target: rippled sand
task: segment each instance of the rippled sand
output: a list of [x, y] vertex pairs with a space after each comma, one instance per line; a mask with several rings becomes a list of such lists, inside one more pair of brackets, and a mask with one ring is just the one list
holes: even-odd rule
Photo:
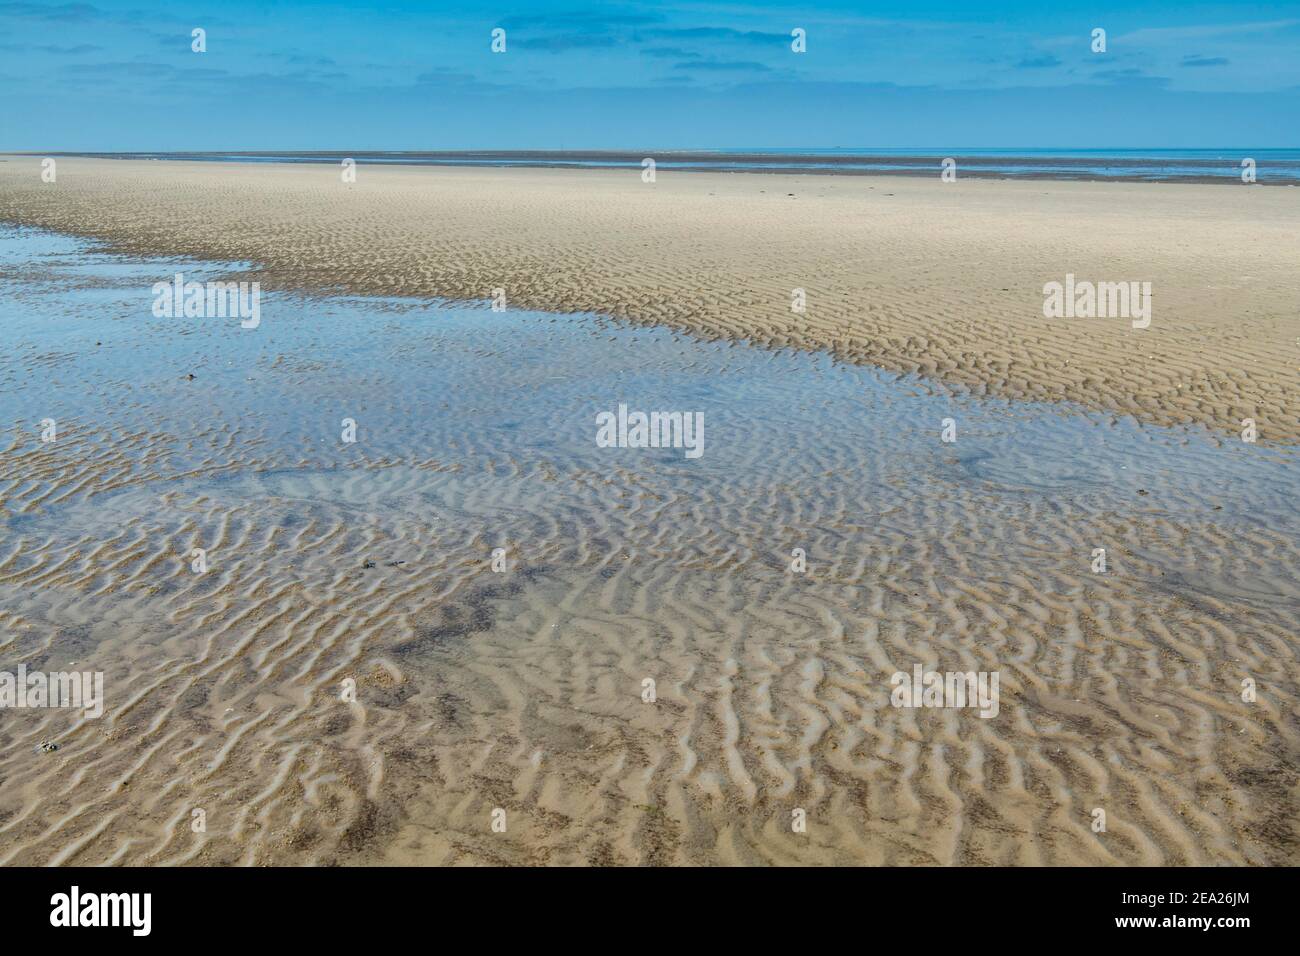
[[[1300, 189], [1285, 187], [1094, 182], [1018, 182], [965, 179], [922, 178], [658, 172], [655, 184], [641, 182], [641, 171], [449, 168], [361, 166], [352, 185], [331, 165], [58, 159], [57, 183], [42, 183], [38, 156], [0, 156], [0, 219], [95, 237], [134, 252], [252, 262], [265, 283], [293, 289], [482, 300], [500, 287], [516, 307], [604, 314], [729, 339], [833, 351], [847, 359], [926, 375], [1004, 397], [1070, 401], [1166, 423], [1197, 422], [1234, 435], [1250, 417], [1268, 442], [1300, 440], [1300, 405], [1294, 398], [1300, 363]], [[1134, 329], [1128, 319], [1045, 319], [1043, 286], [1071, 275], [1090, 282], [1150, 281], [1154, 311], [1149, 329]], [[806, 290], [807, 312], [791, 312], [792, 291]]]
[[[89, 256], [73, 242], [30, 232], [0, 240], [0, 426], [0, 668], [105, 671], [107, 708], [98, 721], [61, 711], [6, 711], [0, 721], [0, 864], [596, 863], [1099, 864], [1296, 863], [1300, 599], [1296, 452], [1051, 405], [986, 399], [792, 350], [765, 350], [595, 319], [394, 300], [266, 296], [256, 331], [229, 320], [152, 318], [149, 286], [195, 264]], [[596, 447], [595, 415], [619, 404], [705, 413], [705, 455]], [[1000, 714], [891, 708], [889, 675], [917, 665], [999, 672]], [[342, 418], [357, 420], [358, 443], [340, 442]], [[44, 418], [60, 422], [57, 442], [38, 441]], [[208, 573], [190, 570], [193, 547], [208, 550]], [[1095, 547], [1108, 549], [1108, 573], [1090, 571]], [[943, 418], [955, 420], [957, 442], [939, 441]], [[807, 572], [791, 571], [792, 549], [807, 551]], [[1241, 700], [1243, 678], [1258, 683], [1257, 702]], [[508, 571], [492, 571], [494, 548], [506, 548]], [[206, 832], [192, 831], [193, 809], [206, 811]]]

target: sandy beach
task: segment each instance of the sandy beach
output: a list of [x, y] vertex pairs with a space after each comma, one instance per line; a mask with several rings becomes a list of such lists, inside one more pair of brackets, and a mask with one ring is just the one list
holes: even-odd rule
[[[0, 223], [0, 251], [0, 667], [103, 672], [104, 714], [14, 709], [0, 723], [0, 864], [391, 864], [1293, 865], [1300, 861], [1300, 616], [1296, 377], [1300, 332], [1300, 189], [692, 173], [641, 181], [639, 171], [362, 167], [351, 185], [331, 166], [59, 159], [57, 183], [42, 183], [35, 157], [0, 161]], [[176, 273], [262, 283], [261, 325], [151, 313], [152, 286]], [[702, 413], [704, 453], [599, 446], [594, 422], [621, 404]], [[1066, 278], [1152, 282], [1152, 319], [1043, 317], [1043, 285]], [[917, 667], [1000, 675], [998, 712], [894, 705], [890, 680]], [[1245, 417], [1257, 421], [1258, 443], [1239, 440]]]
[[[1161, 423], [1197, 423], [1233, 436], [1252, 418], [1263, 441], [1289, 442], [1300, 439], [1300, 408], [1291, 397], [1300, 363], [1299, 190], [1293, 188], [1094, 182], [1021, 182], [859, 177], [660, 172], [652, 185], [638, 171], [363, 167], [350, 185], [335, 166], [59, 159], [57, 183], [42, 183], [38, 156], [7, 156], [0, 164], [0, 219], [101, 239], [127, 252], [250, 262], [265, 287], [481, 300], [500, 287], [512, 305], [554, 311], [594, 312], [731, 340], [831, 351], [848, 360], [924, 375], [990, 394], [1031, 400], [1068, 400]], [[1151, 326], [1137, 330], [1124, 318], [1045, 319], [1043, 285], [1070, 276], [1093, 282], [1151, 282]], [[806, 290], [806, 312], [791, 311], [793, 289]]]

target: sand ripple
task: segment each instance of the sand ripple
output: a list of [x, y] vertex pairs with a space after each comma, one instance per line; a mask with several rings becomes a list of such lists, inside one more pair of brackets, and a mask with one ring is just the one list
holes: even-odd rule
[[[265, 339], [233, 341], [230, 330], [197, 325], [171, 337], [141, 317], [148, 300], [113, 320], [88, 312], [64, 377], [21, 346], [0, 359], [16, 421], [0, 437], [0, 661], [34, 668], [103, 670], [109, 705], [99, 721], [64, 711], [10, 711], [0, 723], [0, 863], [403, 863], [1296, 864], [1300, 748], [1295, 459], [1288, 453], [1045, 408], [952, 397], [803, 354], [778, 354], [575, 319], [335, 302], [272, 301]], [[593, 411], [621, 398], [703, 408], [710, 448], [700, 461], [594, 447]], [[1001, 715], [891, 708], [889, 676], [914, 665], [1001, 673]], [[337, 442], [338, 417], [356, 408], [364, 439], [354, 447]], [[32, 425], [48, 413], [62, 422], [59, 441], [41, 444]], [[943, 414], [960, 419], [957, 445], [937, 441]], [[1090, 573], [1090, 554], [1106, 546], [1109, 572]], [[808, 552], [807, 573], [789, 570], [794, 547]], [[190, 569], [194, 547], [208, 551], [207, 573]], [[506, 547], [509, 571], [492, 571], [493, 549]], [[1257, 681], [1258, 701], [1242, 702], [1242, 679]], [[791, 832], [796, 809], [807, 812], [807, 833]], [[1096, 808], [1107, 811], [1106, 833], [1091, 830]]]

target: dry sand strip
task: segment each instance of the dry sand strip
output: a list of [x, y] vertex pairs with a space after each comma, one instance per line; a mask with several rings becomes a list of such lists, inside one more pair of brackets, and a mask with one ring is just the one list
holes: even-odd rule
[[[785, 347], [830, 349], [841, 356], [1013, 398], [1073, 401], [1162, 423], [1197, 422], [1229, 435], [1253, 418], [1262, 442], [1300, 440], [1300, 408], [1292, 398], [1300, 367], [1300, 190], [1232, 185], [998, 181], [928, 178], [659, 172], [656, 183], [642, 182], [641, 171], [362, 166], [352, 184], [333, 165], [245, 164], [60, 158], [56, 183], [42, 182], [39, 156], [0, 157], [0, 219], [106, 240], [118, 251], [256, 262], [264, 287], [480, 300], [503, 288], [511, 305], [557, 311], [590, 311], [704, 335]], [[1044, 285], [1067, 277], [1094, 282], [1151, 282], [1153, 314], [1149, 328], [1135, 329], [1128, 318], [1044, 318]], [[795, 289], [806, 290], [806, 312], [791, 309]]]

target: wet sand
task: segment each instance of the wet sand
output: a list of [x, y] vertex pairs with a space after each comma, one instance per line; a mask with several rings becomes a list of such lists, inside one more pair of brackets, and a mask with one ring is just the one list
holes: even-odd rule
[[[0, 668], [103, 670], [108, 701], [98, 721], [63, 711], [7, 711], [0, 723], [0, 864], [114, 864], [1294, 864], [1300, 860], [1297, 451], [1149, 423], [1069, 403], [996, 399], [795, 349], [767, 349], [601, 319], [393, 299], [268, 295], [255, 331], [231, 319], [154, 318], [150, 285], [179, 271], [216, 278], [220, 265], [108, 256], [63, 238], [28, 231], [0, 236]], [[353, 234], [312, 253], [286, 221], [274, 277], [287, 285], [327, 285], [329, 247], [352, 280], [441, 282], [518, 261], [456, 262], [449, 248], [428, 259], [349, 259]], [[704, 412], [705, 454], [597, 447], [594, 417], [617, 404]], [[891, 707], [891, 675], [916, 666], [1000, 673], [1000, 713]], [[681, 281], [662, 264], [623, 278], [642, 289]], [[135, 233], [157, 244], [178, 227], [136, 214]], [[41, 216], [70, 220], [82, 206], [50, 198]], [[534, 294], [578, 293], [539, 269]], [[194, 173], [160, 172], [174, 203]], [[194, 223], [210, 202], [206, 186], [190, 191]], [[38, 441], [44, 418], [60, 422], [57, 442]], [[401, 220], [399, 176], [383, 207]], [[357, 421], [358, 442], [340, 441], [343, 417]], [[209, 571], [192, 571], [192, 548], [207, 549]], [[1092, 573], [1094, 548], [1108, 549], [1107, 573]], [[943, 419], [954, 419], [957, 441], [940, 441]], [[326, 179], [303, 202], [335, 194]], [[401, 230], [373, 231], [382, 250]], [[230, 233], [227, 252], [254, 239]]]
[[[97, 238], [129, 252], [251, 262], [266, 287], [479, 300], [500, 287], [514, 306], [562, 312], [594, 312], [711, 337], [832, 352], [849, 360], [922, 375], [1003, 397], [1076, 403], [1160, 423], [1196, 423], [1234, 435], [1250, 417], [1264, 442], [1295, 442], [1300, 434], [1294, 387], [1300, 362], [1299, 190], [1177, 184], [965, 180], [659, 172], [655, 184], [641, 182], [640, 171], [365, 167], [346, 185], [337, 169], [318, 165], [156, 162], [61, 158], [57, 183], [41, 183], [37, 157], [12, 155], [0, 163], [0, 219]], [[1046, 319], [1042, 287], [1069, 274], [1091, 281], [1151, 281], [1154, 313], [1149, 329], [1134, 329], [1126, 318]], [[807, 311], [792, 312], [792, 290], [806, 290]]]

